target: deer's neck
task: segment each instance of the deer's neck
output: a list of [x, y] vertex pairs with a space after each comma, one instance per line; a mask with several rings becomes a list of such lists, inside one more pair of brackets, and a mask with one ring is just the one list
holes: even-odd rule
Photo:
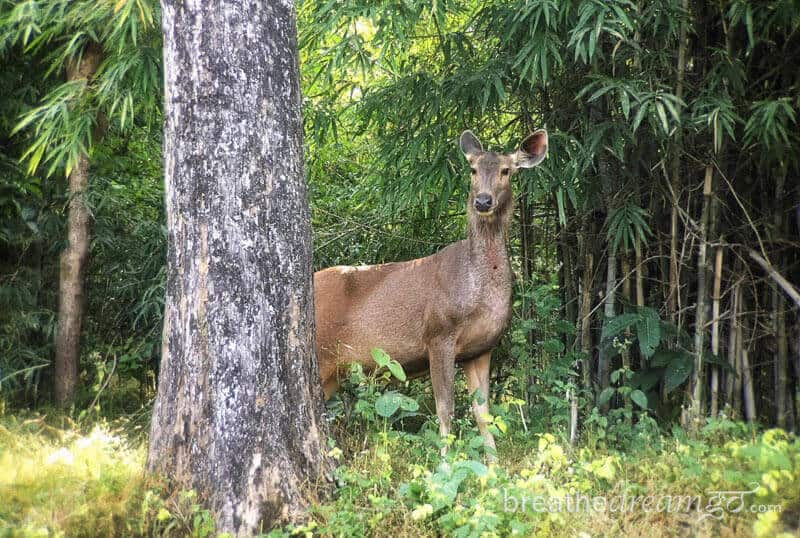
[[504, 281], [511, 279], [511, 269], [506, 244], [507, 228], [508, 220], [500, 217], [491, 220], [483, 219], [471, 213], [468, 219], [469, 226], [468, 237], [471, 265], [493, 279]]

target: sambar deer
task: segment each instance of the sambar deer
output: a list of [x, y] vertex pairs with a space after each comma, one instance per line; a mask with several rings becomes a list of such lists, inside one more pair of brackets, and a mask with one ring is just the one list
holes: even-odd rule
[[545, 130], [538, 130], [524, 139], [515, 153], [503, 154], [486, 151], [470, 130], [460, 136], [460, 146], [470, 166], [471, 183], [467, 206], [468, 238], [450, 245], [430, 256], [409, 261], [367, 266], [336, 266], [316, 272], [314, 278], [316, 334], [316, 349], [325, 398], [329, 398], [338, 388], [342, 366], [359, 361], [368, 371], [375, 366], [370, 355], [371, 348], [381, 348], [404, 367], [410, 377], [430, 373], [441, 436], [448, 436], [454, 407], [453, 387], [456, 362], [463, 365], [470, 394], [480, 390], [480, 397], [472, 401], [472, 409], [485, 444], [494, 449], [495, 443], [485, 418], [488, 414], [490, 355], [510, 320], [513, 275], [506, 247], [507, 232], [513, 211], [511, 178], [517, 169], [535, 167], [546, 157], [549, 138]]

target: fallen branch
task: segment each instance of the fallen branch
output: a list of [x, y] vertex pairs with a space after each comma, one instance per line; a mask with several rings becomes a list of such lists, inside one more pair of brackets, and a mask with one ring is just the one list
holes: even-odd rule
[[749, 256], [761, 266], [768, 274], [784, 291], [795, 303], [800, 310], [800, 292], [789, 282], [766, 260], [755, 251], [747, 248]]

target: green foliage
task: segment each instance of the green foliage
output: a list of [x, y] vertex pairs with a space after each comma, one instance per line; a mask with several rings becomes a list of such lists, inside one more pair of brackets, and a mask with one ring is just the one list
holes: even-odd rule
[[664, 388], [667, 393], [672, 391], [683, 383], [689, 376], [693, 367], [693, 359], [691, 355], [684, 351], [671, 351], [665, 350], [656, 354], [650, 362], [651, 366], [664, 368]]
[[[694, 520], [713, 507], [709, 502], [715, 491], [744, 491], [746, 507], [779, 503], [785, 511], [800, 501], [792, 487], [800, 469], [791, 455], [800, 452], [797, 438], [776, 429], [755, 437], [741, 424], [725, 420], [708, 422], [700, 439], [688, 442], [682, 432], [665, 438], [647, 421], [631, 430], [623, 453], [587, 445], [573, 449], [551, 434], [532, 435], [525, 443], [501, 445], [501, 465], [486, 465], [455, 444], [444, 461], [438, 458], [438, 447], [415, 435], [394, 435], [383, 439], [381, 444], [347, 460], [336, 471], [342, 484], [337, 498], [312, 508], [308, 522], [273, 531], [271, 537], [305, 534], [356, 536], [387, 534], [425, 536], [448, 535], [458, 536], [513, 535], [561, 536], [581, 532], [610, 536], [622, 524], [639, 535], [667, 533], [688, 523], [696, 532], [703, 528]], [[699, 496], [701, 501], [688, 511], [659, 512], [654, 519], [637, 510], [595, 513], [591, 510], [566, 509], [565, 497], [640, 497], [650, 495]], [[750, 528], [766, 536], [785, 528], [780, 518], [756, 511], [725, 514], [715, 525], [714, 532], [736, 529], [741, 533]]]
[[662, 340], [661, 327], [661, 321], [657, 311], [650, 307], [642, 307], [633, 312], [621, 314], [608, 319], [603, 325], [601, 339], [607, 342], [618, 336], [627, 329], [633, 326], [636, 330], [635, 334], [642, 356], [646, 359], [650, 358], [658, 347]]
[[625, 251], [629, 251], [638, 239], [646, 242], [648, 236], [652, 234], [646, 222], [647, 213], [644, 209], [631, 205], [626, 205], [616, 209], [608, 217], [607, 231], [608, 239], [611, 243], [614, 249], [618, 249], [621, 244]]
[[372, 349], [371, 355], [377, 367], [370, 369], [369, 373], [365, 373], [362, 363], [351, 363], [348, 377], [343, 380], [341, 388], [328, 405], [329, 414], [334, 423], [334, 430], [348, 433], [358, 432], [366, 435], [370, 429], [382, 425], [385, 429], [388, 424], [405, 421], [419, 416], [419, 404], [417, 400], [389, 387], [396, 382], [406, 383], [406, 375], [401, 365], [380, 349]]
[[67, 81], [52, 87], [38, 106], [24, 112], [11, 134], [28, 132], [29, 144], [21, 157], [28, 162], [28, 172], [33, 173], [45, 164], [48, 177], [61, 169], [67, 176], [75, 166], [80, 155], [89, 153], [108, 122], [109, 127], [124, 130], [131, 127], [135, 117], [140, 116], [147, 122], [157, 118], [161, 100], [161, 39], [158, 3], [147, 0], [124, 0], [117, 2], [54, 0], [43, 1], [28, 0], [21, 2], [0, 2], [0, 53], [14, 48], [41, 59], [46, 68], [41, 74], [45, 79], [58, 76], [68, 65], [79, 63], [91, 46], [99, 47], [101, 58], [97, 71], [90, 79]]
[[[701, 495], [701, 509], [714, 491], [747, 491], [746, 505], [781, 505], [783, 511], [795, 510], [800, 501], [795, 484], [800, 477], [800, 441], [780, 429], [757, 434], [741, 423], [723, 419], [707, 422], [698, 439], [689, 441], [680, 431], [669, 437], [641, 428], [624, 453], [586, 446], [571, 448], [550, 433], [531, 436], [525, 443], [500, 443], [501, 465], [483, 463], [468, 445], [478, 445], [479, 437], [473, 433], [454, 443], [444, 462], [429, 436], [372, 430], [379, 442], [341, 462], [335, 473], [341, 486], [336, 497], [310, 507], [307, 521], [274, 530], [267, 536], [287, 536], [308, 533], [342, 536], [387, 534], [425, 536], [441, 535], [478, 536], [488, 533], [557, 536], [583, 531], [606, 536], [623, 523], [643, 536], [685, 527], [686, 513], [659, 513], [657, 521], [610, 511], [599, 517], [590, 510], [551, 511], [546, 507], [569, 494], [607, 497], [644, 495], [646, 491], [667, 495]], [[191, 491], [164, 498], [162, 486], [142, 480], [144, 446], [129, 443], [123, 430], [109, 425], [54, 427], [38, 416], [24, 419], [3, 418], [0, 430], [0, 458], [3, 464], [0, 479], [0, 533], [15, 536], [216, 536], [213, 519]], [[751, 528], [757, 535], [770, 536], [785, 530], [784, 522], [768, 513], [746, 511], [725, 514], [715, 528], [719, 531]], [[334, 448], [330, 454], [341, 459], [341, 452]], [[531, 505], [537, 496], [544, 504]]]
[[499, 401], [506, 405], [511, 415], [510, 421], [521, 427], [526, 415], [539, 418], [528, 426], [539, 432], [566, 432], [569, 414], [569, 402], [565, 396], [570, 391], [577, 391], [583, 399], [585, 394], [577, 386], [575, 363], [580, 357], [579, 353], [567, 348], [565, 344], [575, 333], [575, 327], [562, 317], [558, 285], [550, 282], [533, 284], [530, 288], [519, 282], [514, 295], [514, 312], [506, 341], [494, 356], [508, 356], [497, 366], [504, 371], [505, 382], [502, 387], [493, 388], [493, 394], [500, 393]]

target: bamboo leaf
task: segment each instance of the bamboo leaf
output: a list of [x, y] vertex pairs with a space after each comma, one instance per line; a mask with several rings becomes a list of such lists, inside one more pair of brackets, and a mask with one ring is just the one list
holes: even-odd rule
[[639, 108], [633, 122], [632, 127], [632, 131], [635, 132], [638, 128], [648, 110], [648, 103], [640, 103]]
[[660, 119], [662, 128], [663, 128], [664, 132], [668, 134], [669, 130], [669, 126], [664, 106], [661, 101], [656, 101], [655, 105], [658, 117]]

